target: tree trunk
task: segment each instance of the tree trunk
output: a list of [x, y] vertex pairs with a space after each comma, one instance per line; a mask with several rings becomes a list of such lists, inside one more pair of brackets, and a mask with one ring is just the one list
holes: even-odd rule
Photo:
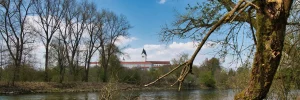
[[[74, 82], [78, 80], [77, 79], [76, 75], [77, 77], [76, 72], [76, 66], [78, 65], [71, 63], [73, 64], [69, 65], [71, 68], [71, 74], [73, 79], [72, 79]], [[72, 62], [74, 61], [73, 59]]]
[[84, 81], [87, 82], [88, 82], [89, 72], [89, 65], [87, 65], [87, 69], [85, 71], [85, 76]]
[[103, 80], [101, 81], [106, 82], [107, 82], [107, 67], [104, 67], [104, 71]]
[[45, 82], [49, 82], [48, 70], [48, 66], [49, 54], [49, 48], [48, 50], [49, 46], [49, 42], [47, 41], [45, 48], [45, 75], [44, 80]]
[[289, 15], [290, 5], [286, 5], [291, 2], [287, 2], [284, 6], [285, 9], [281, 11], [280, 16], [279, 14], [277, 18], [272, 17], [269, 15], [267, 15], [267, 10], [269, 6], [263, 1], [259, 1], [261, 2], [257, 3], [262, 9], [256, 13], [256, 34], [257, 40], [256, 51], [253, 63], [252, 68], [249, 84], [247, 88], [246, 88], [241, 92], [235, 96], [235, 99], [250, 100], [248, 99], [255, 100], [261, 100], [265, 98], [269, 90], [273, 80], [273, 78], [279, 65], [282, 54], [282, 50], [284, 45], [284, 41], [287, 21], [288, 15]]
[[20, 72], [20, 63], [17, 62], [19, 61], [15, 61], [15, 62], [14, 66], [15, 64], [14, 69], [12, 83], [13, 87], [15, 85], [15, 81], [19, 81], [20, 74], [19, 76]]
[[60, 69], [59, 72], [60, 76], [59, 83], [62, 83], [64, 79], [65, 69], [65, 65], [64, 67], [63, 60], [65, 58], [61, 57], [64, 55], [62, 53], [58, 53], [58, 58], [59, 56], [58, 63]]
[[62, 83], [64, 79], [64, 75], [65, 71], [63, 67], [65, 67], [60, 65], [60, 76], [59, 83]]
[[106, 50], [104, 45], [102, 42], [101, 45], [102, 43], [101, 48], [101, 65], [100, 63], [101, 67], [102, 69], [103, 67], [103, 76], [100, 78], [102, 78], [102, 82], [107, 82], [108, 78], [107, 77], [107, 72], [108, 62], [107, 57], [108, 59], [109, 55], [106, 55], [105, 50]]
[[108, 72], [107, 67], [108, 67], [106, 63], [107, 63], [105, 57], [103, 60], [102, 58], [102, 62], [101, 66], [102, 64], [101, 68], [102, 66], [104, 70], [102, 80], [103, 82], [107, 82], [108, 79], [107, 74], [107, 70]]
[[75, 82], [79, 80], [79, 66], [80, 65], [76, 64], [74, 72], [74, 79], [73, 79]]
[[85, 65], [85, 75], [83, 80], [86, 82], [88, 82], [89, 74], [90, 62], [90, 58], [85, 58], [89, 60], [86, 60]]

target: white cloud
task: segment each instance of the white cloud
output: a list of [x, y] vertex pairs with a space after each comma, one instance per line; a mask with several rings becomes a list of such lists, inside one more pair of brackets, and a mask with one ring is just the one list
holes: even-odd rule
[[[189, 56], [193, 56], [192, 55], [196, 49], [198, 42], [174, 42], [172, 43], [167, 45], [163, 44], [146, 44], [142, 47], [132, 48], [128, 48], [123, 51], [124, 52], [128, 54], [120, 57], [122, 60], [124, 56], [125, 61], [144, 61], [144, 58], [142, 58], [142, 52], [143, 48], [146, 50], [147, 54], [147, 60], [150, 61], [170, 61], [175, 58], [178, 58], [178, 54], [179, 55], [183, 53], [187, 53]], [[203, 46], [201, 50], [197, 55], [197, 56], [194, 61], [194, 65], [201, 65], [206, 58], [210, 59], [211, 58], [216, 56], [217, 57], [218, 57], [217, 53], [215, 56], [214, 50], [219, 47], [221, 46], [217, 44], [216, 43], [211, 41], [207, 41], [206, 45]], [[221, 64], [226, 68], [233, 68], [235, 69], [241, 64], [237, 63], [231, 64], [233, 58], [230, 56], [228, 56], [223, 59], [224, 60], [226, 61]]]
[[160, 0], [159, 3], [160, 4], [164, 4], [167, 0]]
[[158, 50], [159, 49], [164, 48], [164, 46], [159, 44], [158, 45], [156, 44], [148, 44], [144, 45], [144, 48], [150, 51], [154, 50]]
[[35, 65], [37, 68], [43, 68], [41, 69], [45, 68], [41, 66], [44, 66], [45, 60], [44, 61], [45, 57], [45, 47], [41, 41], [37, 41], [36, 43], [35, 41], [33, 48], [35, 48], [31, 51], [34, 55], [36, 59], [39, 59]]
[[[146, 50], [148, 57], [147, 57], [149, 61], [170, 61], [174, 58], [178, 58], [178, 54], [186, 53], [190, 56], [193, 54], [198, 44], [198, 42], [194, 42], [190, 41], [191, 42], [174, 42], [170, 44], [146, 44], [141, 47], [132, 48], [127, 48], [123, 51], [129, 55], [127, 55], [121, 56], [121, 59], [125, 58], [126, 61], [142, 61], [144, 60], [141, 55], [143, 48]], [[207, 41], [206, 45], [203, 46], [203, 47], [197, 56], [194, 62], [195, 65], [200, 65], [207, 58], [211, 58], [215, 55], [212, 55], [206, 54], [213, 51], [213, 49], [218, 47], [220, 46], [216, 43], [209, 41]], [[43, 59], [39, 61], [42, 67], [44, 63], [44, 57], [45, 49], [43, 44], [39, 41], [37, 43], [34, 51], [36, 54], [37, 59]], [[133, 37], [124, 37], [122, 36], [117, 38], [116, 45], [119, 46], [125, 46], [129, 44], [133, 41], [138, 40], [137, 38]], [[38, 27], [38, 26], [34, 20], [38, 18], [36, 16], [32, 16], [29, 21], [30, 22], [32, 23], [34, 27]], [[99, 55], [97, 51], [92, 59], [92, 61], [98, 61], [99, 57]], [[231, 61], [232, 58], [226, 56], [225, 60], [226, 62]], [[165, 0], [160, 0], [159, 4], [163, 4], [167, 1]], [[87, 37], [87, 34], [84, 34], [83, 37]], [[81, 48], [85, 48], [86, 47], [80, 46]]]
[[[147, 60], [152, 61], [171, 61], [171, 59], [176, 58], [177, 58], [179, 54], [184, 53], [186, 53], [190, 55], [191, 56], [196, 48], [196, 44], [193, 42], [174, 42], [171, 44], [166, 45], [164, 44], [146, 44], [142, 47], [134, 48], [128, 48], [123, 51], [128, 54], [129, 57], [125, 56], [124, 55], [125, 61], [143, 61], [144, 59], [141, 55], [143, 48], [146, 50], [148, 57], [147, 55]], [[203, 62], [204, 59], [213, 57], [210, 55], [203, 55], [203, 53], [207, 52], [212, 51], [210, 50], [214, 48], [208, 48], [205, 45], [201, 51], [202, 53], [199, 53], [195, 60], [194, 64], [198, 65]], [[123, 55], [121, 58], [123, 59]]]
[[126, 45], [131, 42], [135, 40], [137, 40], [137, 38], [133, 37], [128, 37], [120, 36], [119, 38], [118, 36], [116, 43], [115, 43], [117, 46]]
[[181, 43], [174, 42], [168, 46], [170, 47], [168, 48], [175, 49], [183, 49], [181, 48], [190, 49], [188, 50], [195, 48], [196, 46], [197, 45], [193, 42], [191, 42]]

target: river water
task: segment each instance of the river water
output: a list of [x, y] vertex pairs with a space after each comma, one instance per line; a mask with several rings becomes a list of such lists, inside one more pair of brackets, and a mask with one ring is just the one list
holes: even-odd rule
[[[119, 95], [119, 100], [131, 99], [133, 98], [139, 100], [232, 100], [234, 97], [235, 92], [232, 90], [184, 90], [180, 91], [172, 90], [154, 90], [150, 91], [128, 91], [122, 92], [120, 96]], [[83, 92], [81, 93], [46, 93], [30, 94], [16, 95], [12, 95], [0, 96], [0, 100], [97, 100], [101, 97], [99, 92]]]

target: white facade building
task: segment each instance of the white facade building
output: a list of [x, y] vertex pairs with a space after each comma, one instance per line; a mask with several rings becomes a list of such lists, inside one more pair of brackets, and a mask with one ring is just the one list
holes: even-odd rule
[[132, 68], [139, 68], [145, 70], [149, 70], [151, 68], [158, 68], [163, 66], [167, 66], [170, 65], [170, 61], [142, 61], [140, 62], [121, 62], [121, 65], [125, 66], [123, 67]]
[[[141, 53], [143, 60], [141, 61], [124, 61], [124, 57], [122, 62], [121, 60], [120, 62], [123, 67], [130, 68], [136, 68], [144, 70], [149, 70], [151, 68], [157, 68], [165, 66], [167, 66], [171, 65], [170, 62], [171, 61], [147, 61], [147, 54], [145, 50], [143, 48], [142, 55]], [[99, 65], [99, 63], [97, 62], [92, 62], [89, 64], [94, 65]]]

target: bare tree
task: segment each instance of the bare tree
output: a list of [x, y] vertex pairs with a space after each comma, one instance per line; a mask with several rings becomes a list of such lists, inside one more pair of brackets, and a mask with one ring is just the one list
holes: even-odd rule
[[87, 15], [86, 12], [85, 13], [87, 7], [83, 7], [84, 5], [83, 6], [79, 5], [74, 1], [70, 0], [66, 0], [63, 6], [66, 12], [64, 16], [64, 27], [63, 25], [60, 29], [60, 34], [62, 37], [65, 48], [67, 48], [67, 59], [70, 70], [70, 72], [73, 76], [73, 80], [76, 81], [79, 73], [79, 67], [80, 66], [76, 65], [76, 58], [75, 58], [79, 49], [79, 45], [81, 41], [82, 36], [86, 26]]
[[7, 51], [6, 45], [3, 39], [1, 37], [0, 42], [1, 40], [0, 45], [0, 64], [1, 68], [4, 68], [4, 66], [7, 66], [8, 62], [8, 58], [5, 56], [9, 56], [9, 55]]
[[66, 68], [68, 64], [64, 62], [67, 62], [67, 55], [68, 55], [66, 51], [67, 51], [67, 47], [66, 49], [63, 43], [63, 39], [60, 38], [62, 37], [59, 33], [59, 36], [56, 36], [51, 44], [50, 44], [52, 48], [48, 49], [51, 51], [53, 50], [53, 53], [51, 52], [53, 55], [51, 57], [55, 60], [56, 64], [57, 67], [58, 65], [59, 79], [59, 83], [62, 83], [64, 81], [65, 73]]
[[123, 36], [125, 37], [129, 35], [128, 31], [131, 27], [129, 24], [124, 15], [118, 16], [112, 12], [111, 11], [103, 10], [102, 13], [104, 17], [103, 20], [102, 33], [98, 36], [100, 40], [100, 52], [101, 66], [104, 70], [103, 82], [107, 82], [108, 78], [107, 80], [108, 74], [107, 76], [108, 67], [108, 63], [112, 54], [116, 53], [114, 46], [116, 41], [119, 38], [117, 37]]
[[26, 1], [20, 0], [2, 0], [1, 3], [1, 23], [2, 21], [1, 30], [1, 35], [3, 38], [5, 42], [10, 55], [13, 60], [14, 67], [14, 69], [12, 81], [13, 86], [15, 81], [19, 81], [19, 76], [21, 64], [23, 56], [24, 45], [30, 41], [28, 36], [27, 38], [27, 36], [30, 32], [26, 26], [27, 20], [27, 18], [29, 14], [29, 10], [32, 4], [31, 0]]
[[45, 47], [45, 74], [44, 79], [47, 83], [50, 79], [48, 74], [49, 66], [49, 49], [52, 39], [53, 35], [56, 33], [60, 26], [61, 21], [64, 14], [64, 9], [62, 9], [63, 0], [34, 0], [34, 5], [33, 9], [36, 14], [37, 14], [38, 18], [36, 21], [39, 26], [38, 28], [41, 28], [41, 30], [36, 29], [35, 31], [38, 33]]
[[0, 42], [1, 40], [0, 45], [0, 72], [1, 76], [0, 74], [0, 80], [2, 80], [3, 74], [2, 75], [4, 67], [8, 65], [8, 60], [7, 56], [9, 56], [9, 54], [8, 54], [6, 46], [5, 45], [7, 44], [5, 44], [3, 39], [1, 37]]
[[103, 15], [98, 12], [97, 11], [95, 5], [91, 4], [86, 4], [88, 8], [87, 7], [86, 13], [87, 11], [87, 16], [89, 16], [86, 23], [87, 25], [86, 29], [89, 36], [84, 38], [85, 49], [86, 47], [85, 53], [84, 66], [85, 74], [83, 78], [83, 81], [88, 82], [89, 71], [90, 65], [91, 60], [93, 56], [99, 47], [100, 47], [98, 42], [99, 42], [99, 38], [96, 36], [103, 36], [100, 34], [104, 34], [101, 31], [103, 23], [102, 22]]
[[[225, 24], [235, 26], [240, 24], [238, 23], [246, 23], [250, 26], [250, 30], [252, 34], [252, 38], [256, 47], [256, 54], [255, 52], [252, 68], [250, 79], [248, 87], [241, 92], [236, 95], [234, 99], [249, 99], [260, 100], [266, 97], [279, 64], [282, 53], [283, 48], [287, 22], [290, 12], [291, 6], [294, 0], [255, 0], [249, 1], [241, 0], [237, 3], [230, 0], [219, 0], [215, 1], [210, 1], [204, 5], [199, 6], [190, 8], [191, 11], [195, 11], [200, 10], [200, 13], [195, 13], [189, 14], [193, 16], [182, 16], [179, 21], [175, 22], [175, 29], [163, 28], [162, 33], [164, 37], [170, 39], [176, 36], [184, 37], [189, 35], [185, 33], [192, 32], [190, 33], [195, 34], [201, 31], [207, 33], [207, 34], [200, 33], [199, 35], [201, 41], [198, 46], [191, 58], [186, 62], [178, 66], [172, 70], [168, 73], [160, 77], [155, 81], [145, 85], [146, 86], [150, 85], [169, 74], [180, 67], [184, 66], [182, 70], [181, 74], [178, 79], [175, 83], [179, 82], [180, 84], [179, 89], [187, 74], [192, 72], [192, 68], [193, 62], [198, 53], [201, 49], [211, 34], [221, 27], [220, 26]], [[225, 9], [229, 12], [224, 14], [224, 10]], [[229, 34], [236, 32], [230, 30]], [[234, 47], [232, 48], [235, 50], [238, 48]], [[228, 39], [228, 36], [224, 39]]]

